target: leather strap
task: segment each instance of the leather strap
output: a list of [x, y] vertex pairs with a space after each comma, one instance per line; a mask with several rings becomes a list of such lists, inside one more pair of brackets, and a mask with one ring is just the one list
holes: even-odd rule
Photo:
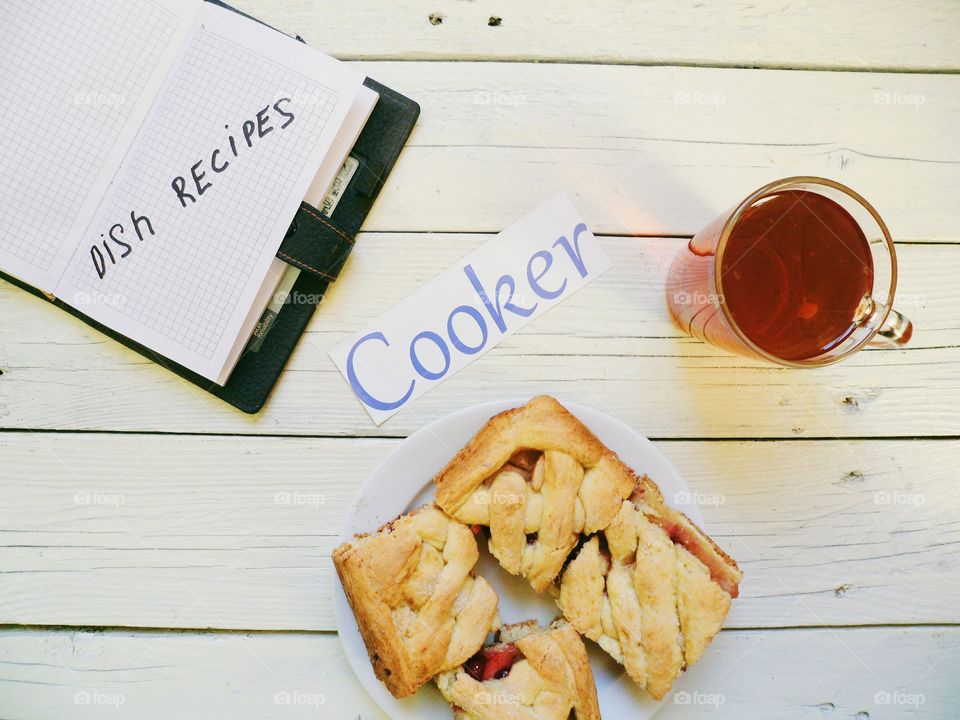
[[304, 202], [298, 210], [277, 253], [278, 258], [314, 275], [329, 281], [336, 280], [355, 243], [355, 238], [329, 218], [325, 217], [314, 207]]

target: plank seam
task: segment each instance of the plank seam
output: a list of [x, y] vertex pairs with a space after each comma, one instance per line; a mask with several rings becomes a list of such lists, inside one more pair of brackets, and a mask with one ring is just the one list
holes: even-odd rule
[[808, 64], [762, 63], [737, 63], [682, 61], [665, 62], [653, 60], [619, 60], [614, 58], [602, 60], [567, 58], [513, 57], [471, 57], [467, 58], [447, 56], [412, 58], [399, 55], [341, 55], [337, 58], [344, 62], [435, 63], [473, 63], [496, 64], [577, 65], [631, 67], [730, 69], [807, 72], [865, 73], [915, 75], [919, 74], [938, 75], [960, 75], [960, 67], [919, 66], [911, 68], [888, 66]]
[[[335, 440], [405, 440], [408, 435], [344, 435], [322, 434], [291, 434], [208, 432], [128, 430], [69, 429], [0, 427], [0, 434], [116, 435], [189, 437], [266, 438], [290, 439]], [[960, 441], [960, 434], [906, 436], [900, 435], [866, 436], [807, 436], [803, 437], [789, 436], [760, 437], [742, 436], [719, 436], [715, 437], [701, 436], [686, 437], [682, 436], [647, 436], [649, 440], [657, 442], [780, 442], [879, 441], [887, 442], [900, 441]]]
[[[51, 624], [20, 624], [0, 623], [0, 634], [25, 631], [38, 632], [124, 633], [139, 634], [153, 633], [262, 635], [338, 635], [336, 630], [215, 628], [189, 627], [133, 626], [120, 625], [104, 626]], [[919, 623], [891, 623], [836, 625], [804, 625], [759, 627], [749, 626], [734, 626], [722, 628], [721, 632], [802, 632], [814, 630], [852, 630], [915, 629], [949, 629], [960, 628], [960, 623]]]

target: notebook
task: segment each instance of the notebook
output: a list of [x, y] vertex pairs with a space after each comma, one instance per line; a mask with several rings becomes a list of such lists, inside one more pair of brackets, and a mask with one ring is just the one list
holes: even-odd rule
[[[0, 188], [0, 270], [67, 306], [70, 311], [166, 361], [181, 373], [225, 386], [288, 265], [277, 255], [310, 187], [331, 184], [378, 99], [357, 71], [299, 42], [228, 9], [198, 0], [61, 0], [56, 3], [13, 3], [0, 9], [0, 109], [6, 120], [0, 143], [7, 181]], [[252, 407], [266, 395], [240, 403]]]

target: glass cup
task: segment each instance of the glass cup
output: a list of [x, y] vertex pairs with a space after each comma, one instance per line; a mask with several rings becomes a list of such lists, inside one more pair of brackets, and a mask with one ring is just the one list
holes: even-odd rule
[[[684, 332], [724, 350], [790, 367], [817, 367], [838, 362], [868, 345], [899, 346], [908, 342], [912, 334], [912, 322], [892, 308], [897, 280], [897, 264], [894, 244], [886, 226], [874, 208], [860, 195], [846, 186], [826, 178], [799, 176], [775, 181], [761, 187], [699, 232], [672, 262], [667, 283], [667, 303], [674, 320]], [[750, 282], [764, 287], [764, 293], [804, 294], [804, 277], [808, 284], [817, 283], [820, 289], [841, 283], [860, 300], [850, 306], [848, 327], [831, 342], [822, 344], [813, 354], [787, 357], [761, 342], [754, 326], [738, 320], [724, 291], [725, 279], [734, 290], [733, 267], [725, 267], [724, 258], [732, 234], [746, 216], [751, 221], [763, 212], [762, 205], [776, 198], [782, 208], [787, 199], [810, 197], [803, 192], [813, 193], [832, 201], [847, 213], [830, 217], [835, 222], [840, 217], [862, 232], [863, 271], [835, 277], [839, 263], [813, 269], [804, 266], [802, 278], [780, 288], [771, 288], [777, 279], [750, 276], [749, 270], [767, 266], [749, 262], [741, 264], [736, 274], [737, 294], [750, 293]], [[769, 242], [793, 242], [785, 227], [777, 227], [778, 218], [771, 217], [749, 249], [738, 248], [738, 261], [752, 251], [763, 253], [766, 233], [781, 233], [779, 240], [771, 235]], [[819, 233], [829, 232], [843, 243], [839, 227], [835, 233], [819, 216], [812, 217], [824, 227], [812, 226]], [[867, 267], [872, 270], [872, 285], [860, 297], [857, 283], [871, 284]], [[776, 260], [786, 272], [795, 273], [777, 256]], [[818, 207], [829, 209], [835, 206], [817, 201]], [[814, 316], [818, 305], [808, 303]], [[806, 264], [807, 256], [803, 255], [800, 262]], [[807, 307], [801, 304], [788, 307]]]

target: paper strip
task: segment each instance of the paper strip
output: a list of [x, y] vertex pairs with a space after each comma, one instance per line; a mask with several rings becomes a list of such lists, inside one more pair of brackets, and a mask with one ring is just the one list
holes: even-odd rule
[[362, 330], [330, 350], [330, 356], [376, 424], [380, 424], [402, 408], [488, 351], [492, 347], [581, 288], [611, 266], [608, 259], [566, 194], [557, 195], [409, 295]]

